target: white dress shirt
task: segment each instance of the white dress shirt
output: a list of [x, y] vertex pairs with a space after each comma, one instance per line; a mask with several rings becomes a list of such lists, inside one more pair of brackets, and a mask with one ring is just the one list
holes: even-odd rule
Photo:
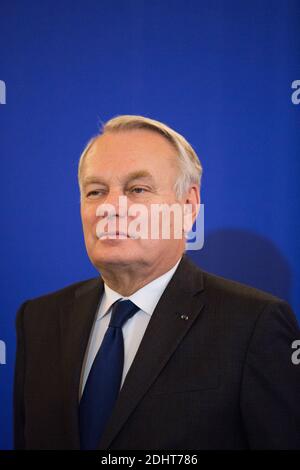
[[80, 398], [82, 394], [90, 371], [107, 329], [110, 321], [112, 306], [117, 299], [129, 299], [140, 308], [125, 324], [122, 329], [124, 340], [124, 364], [121, 385], [122, 386], [128, 371], [136, 354], [153, 312], [160, 298], [176, 270], [181, 259], [181, 257], [171, 269], [159, 277], [155, 279], [128, 297], [124, 297], [119, 293], [112, 289], [104, 283], [104, 291], [95, 319], [86, 353], [82, 371], [80, 391]]

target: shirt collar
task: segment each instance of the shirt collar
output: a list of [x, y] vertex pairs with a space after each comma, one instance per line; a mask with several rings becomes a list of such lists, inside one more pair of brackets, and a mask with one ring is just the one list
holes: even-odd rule
[[151, 316], [160, 298], [176, 270], [181, 260], [181, 257], [172, 268], [165, 273], [144, 286], [128, 297], [123, 296], [109, 287], [105, 282], [104, 285], [104, 293], [100, 305], [99, 312], [97, 316], [97, 320], [103, 318], [108, 312], [113, 304], [120, 299], [129, 299], [142, 310]]

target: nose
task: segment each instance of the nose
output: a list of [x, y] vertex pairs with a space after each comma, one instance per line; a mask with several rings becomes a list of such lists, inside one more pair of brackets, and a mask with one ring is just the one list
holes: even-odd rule
[[96, 216], [99, 216], [110, 219], [114, 217], [125, 217], [127, 214], [127, 198], [120, 189], [115, 189], [108, 192], [104, 202], [101, 203], [97, 208]]

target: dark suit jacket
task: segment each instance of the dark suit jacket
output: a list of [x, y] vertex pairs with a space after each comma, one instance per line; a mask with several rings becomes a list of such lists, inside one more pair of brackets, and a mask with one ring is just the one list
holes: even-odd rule
[[[261, 291], [203, 272], [185, 255], [158, 303], [120, 393], [113, 413], [99, 445], [99, 449], [179, 449], [183, 450], [216, 449], [300, 449], [300, 366], [293, 365], [291, 344], [300, 334], [295, 317], [287, 303]], [[81, 369], [94, 318], [103, 290], [103, 280], [97, 278], [72, 285], [59, 291], [24, 303], [19, 310], [17, 317], [17, 356], [15, 374], [15, 447], [23, 449], [79, 449], [78, 403]]]

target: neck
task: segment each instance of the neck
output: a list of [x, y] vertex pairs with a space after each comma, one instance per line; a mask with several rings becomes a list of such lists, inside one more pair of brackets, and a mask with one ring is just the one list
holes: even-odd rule
[[111, 267], [107, 265], [100, 268], [101, 274], [104, 281], [110, 288], [125, 297], [128, 297], [152, 281], [161, 276], [171, 269], [177, 262], [181, 258], [178, 255], [177, 259], [173, 259], [161, 266], [159, 264], [151, 263], [151, 265], [144, 264], [139, 266], [135, 265], [124, 266], [120, 265]]

